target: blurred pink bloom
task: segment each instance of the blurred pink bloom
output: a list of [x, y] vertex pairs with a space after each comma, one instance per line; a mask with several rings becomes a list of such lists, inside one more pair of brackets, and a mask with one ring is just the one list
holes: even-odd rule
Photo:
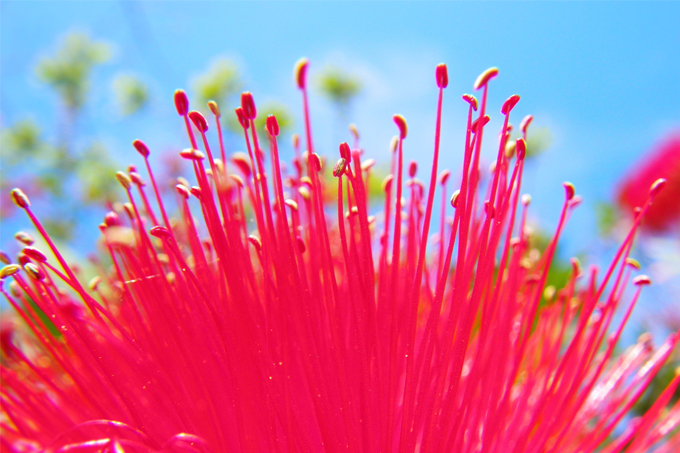
[[664, 231], [679, 225], [680, 217], [680, 130], [676, 130], [659, 143], [634, 166], [626, 177], [622, 180], [618, 189], [617, 200], [619, 206], [633, 215], [636, 208], [641, 207], [646, 198], [648, 189], [653, 182], [660, 178], [664, 178], [668, 181], [662, 193], [655, 198], [654, 203], [649, 209], [642, 223], [643, 227], [656, 232]]

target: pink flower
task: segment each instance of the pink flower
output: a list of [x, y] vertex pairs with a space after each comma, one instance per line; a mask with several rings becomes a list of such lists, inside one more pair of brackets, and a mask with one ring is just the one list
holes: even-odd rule
[[641, 225], [652, 231], [664, 231], [678, 225], [680, 218], [680, 168], [680, 131], [675, 131], [660, 143], [633, 168], [621, 183], [618, 189], [617, 201], [620, 207], [632, 214], [644, 203], [648, 186], [659, 178], [664, 178], [667, 182], [664, 191], [655, 199], [654, 203], [649, 209]]
[[[632, 277], [635, 262], [627, 257], [642, 216], [638, 216], [609, 267], [601, 276], [595, 267], [584, 273], [575, 259], [571, 278], [565, 289], [544, 288], [557, 242], [571, 211], [581, 201], [567, 182], [558, 229], [544, 253], [531, 249], [524, 226], [530, 198], [520, 195], [528, 120], [520, 127], [523, 137], [510, 143], [509, 117], [520, 96], [510, 96], [500, 110], [504, 118], [495, 169], [486, 188], [480, 186], [478, 164], [485, 130], [488, 86], [499, 70], [486, 70], [475, 82], [481, 101], [467, 94], [468, 115], [461, 184], [451, 197], [452, 228], [442, 221], [439, 253], [426, 253], [438, 180], [443, 211], [447, 210], [447, 173], [437, 174], [443, 96], [448, 80], [445, 64], [435, 69], [439, 91], [432, 172], [427, 186], [417, 179], [417, 165], [412, 164], [404, 182], [403, 150], [409, 134], [405, 118], [395, 114], [398, 135], [390, 175], [384, 180], [385, 202], [382, 214], [370, 216], [366, 189], [370, 171], [356, 142], [353, 149], [343, 142], [330, 178], [313, 146], [306, 87], [307, 60], [298, 62], [294, 78], [302, 93], [306, 152], [296, 155], [292, 172], [283, 174], [279, 160], [276, 117], [267, 117], [266, 128], [271, 148], [265, 153], [253, 124], [258, 112], [252, 95], [244, 92], [238, 113], [249, 154], [234, 154], [228, 164], [221, 139], [218, 160], [207, 139], [208, 120], [190, 109], [184, 91], [175, 92], [175, 105], [186, 126], [191, 147], [180, 154], [194, 166], [196, 186], [176, 185], [180, 219], [171, 222], [148, 163], [149, 149], [142, 141], [133, 142], [147, 168], [150, 187], [136, 171], [115, 175], [130, 198], [120, 213], [109, 212], [101, 226], [113, 269], [85, 288], [59, 254], [20, 190], [11, 192], [16, 205], [24, 209], [62, 267], [52, 266], [41, 251], [27, 246], [19, 263], [2, 268], [3, 293], [28, 328], [6, 325], [2, 328], [2, 447], [11, 452], [323, 452], [537, 452], [646, 451], [655, 444], [658, 452], [678, 451], [680, 434], [671, 434], [680, 421], [680, 406], [664, 409], [680, 378], [676, 377], [655, 406], [617, 435], [614, 431], [675, 347], [679, 337], [673, 334], [655, 351], [648, 335], [618, 356], [613, 347], [648, 277]], [[641, 207], [644, 216], [664, 183], [657, 180]], [[335, 207], [324, 206], [323, 190], [337, 183]], [[612, 325], [618, 306], [626, 310], [622, 322]], [[636, 287], [632, 295], [626, 288], [631, 279]], [[194, 219], [190, 206], [203, 217]]]

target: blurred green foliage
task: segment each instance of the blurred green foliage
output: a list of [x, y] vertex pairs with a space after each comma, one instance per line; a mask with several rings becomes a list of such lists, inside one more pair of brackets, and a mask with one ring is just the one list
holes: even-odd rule
[[605, 202], [598, 202], [595, 206], [595, 212], [596, 214], [598, 231], [601, 236], [609, 236], [617, 222], [619, 218], [619, 215], [614, 204]]
[[[47, 199], [53, 207], [53, 212], [43, 217], [44, 223], [51, 235], [59, 241], [71, 238], [76, 219], [90, 203], [102, 204], [113, 199], [113, 191], [115, 187], [114, 170], [105, 147], [97, 142], [83, 148], [81, 137], [76, 140], [77, 118], [81, 115], [88, 98], [93, 70], [111, 57], [109, 44], [97, 41], [82, 33], [71, 33], [63, 39], [54, 55], [42, 58], [35, 69], [39, 79], [53, 89], [57, 94], [63, 109], [57, 116], [56, 140], [43, 139], [43, 126], [30, 119], [19, 120], [2, 131], [1, 138], [3, 163], [0, 175], [5, 183], [20, 185], [35, 197]], [[126, 86], [121, 86], [121, 95], [128, 97], [122, 101], [128, 110], [141, 107], [145, 101], [146, 91], [128, 82]], [[72, 193], [72, 181], [79, 178], [83, 184], [80, 198]]]
[[87, 35], [79, 33], [72, 33], [65, 38], [61, 46], [53, 57], [44, 57], [40, 62], [36, 70], [40, 79], [54, 88], [59, 94], [64, 104], [68, 109], [77, 110], [81, 109], [86, 100], [89, 88], [89, 78], [94, 67], [107, 61], [111, 54], [110, 47], [105, 43], [92, 41]]
[[336, 66], [328, 65], [315, 77], [316, 85], [321, 94], [331, 101], [336, 111], [336, 123], [332, 135], [328, 144], [331, 149], [335, 148], [343, 139], [349, 121], [351, 121], [351, 105], [354, 98], [362, 92], [363, 84], [360, 78]]
[[121, 114], [125, 116], [131, 115], [136, 113], [144, 108], [148, 102], [149, 98], [149, 94], [147, 86], [139, 79], [133, 75], [123, 74], [116, 77], [113, 82], [112, 86], [119, 108]]
[[[561, 257], [559, 243], [558, 243], [553, 260], [548, 271], [545, 286], [546, 288], [552, 286], [557, 290], [565, 288], [573, 273], [573, 269], [570, 261]], [[554, 236], [550, 232], [540, 229], [536, 230], [528, 236], [529, 246], [529, 250], [534, 249], [540, 251], [540, 257], [544, 254], [549, 246]], [[547, 303], [545, 292], [541, 297], [541, 304]]]
[[[658, 399], [661, 394], [672, 380], [675, 376], [678, 363], [669, 362], [661, 367], [660, 371], [656, 374], [648, 388], [642, 396], [633, 407], [632, 412], [637, 415], [644, 415]], [[680, 387], [678, 387], [674, 393], [668, 406], [670, 406], [677, 402], [680, 397]]]
[[120, 187], [116, 179], [113, 176], [119, 168], [111, 159], [105, 147], [102, 143], [96, 142], [87, 148], [79, 160], [76, 169], [76, 173], [80, 181], [83, 185], [83, 200], [88, 203], [101, 203], [102, 200], [113, 201], [119, 192]]
[[531, 158], [540, 154], [550, 147], [553, 140], [552, 133], [548, 127], [530, 127], [527, 136], [526, 157]]
[[30, 306], [32, 310], [37, 316], [42, 324], [47, 329], [48, 333], [56, 338], [62, 338], [62, 333], [56, 326], [52, 320], [31, 298], [27, 298], [25, 304], [24, 302], [24, 307]]
[[231, 61], [225, 58], [220, 58], [214, 62], [206, 72], [195, 79], [193, 83], [193, 87], [196, 97], [196, 101], [202, 110], [205, 110], [207, 102], [211, 100], [215, 101], [219, 106], [223, 106], [230, 97], [238, 93], [242, 89], [242, 84], [237, 66]]
[[33, 119], [24, 119], [7, 128], [2, 131], [0, 142], [1, 143], [0, 154], [5, 165], [13, 166], [21, 162], [26, 158], [40, 155], [49, 145], [42, 140], [41, 135], [41, 130]]
[[317, 82], [320, 92], [343, 110], [362, 90], [362, 83], [359, 78], [333, 65], [327, 65], [317, 77]]
[[[267, 116], [273, 114], [276, 118], [280, 130], [280, 134], [286, 134], [290, 132], [294, 124], [293, 115], [286, 105], [277, 101], [269, 101], [264, 103], [258, 109], [258, 116], [255, 120], [255, 125], [259, 133], [261, 131], [265, 130]], [[264, 135], [268, 138], [268, 133]]]
[[[291, 132], [294, 125], [294, 118], [289, 108], [283, 103], [276, 101], [267, 101], [257, 106], [257, 117], [255, 120], [255, 126], [259, 137], [264, 137], [268, 140], [268, 134], [265, 130], [266, 121], [266, 117], [271, 114], [275, 116], [278, 122], [280, 135], [285, 135]], [[228, 112], [226, 116], [226, 125], [228, 129], [238, 136], [242, 136], [243, 130], [235, 114], [231, 114]]]
[[61, 216], [45, 217], [41, 215], [41, 222], [50, 235], [50, 237], [58, 243], [62, 241], [68, 241], [73, 239], [73, 235], [76, 224], [76, 219], [73, 213], [65, 213]]
[[[366, 189], [368, 193], [369, 202], [377, 206], [383, 206], [385, 193], [383, 186], [383, 181], [389, 174], [389, 166], [378, 165], [374, 165], [368, 172]], [[326, 200], [337, 200], [338, 192], [337, 179], [332, 172], [336, 161], [326, 161], [323, 170], [325, 175], [324, 179], [327, 183], [324, 189], [324, 196]], [[346, 178], [343, 184], [343, 195], [345, 202], [346, 207], [348, 194], [346, 188]], [[352, 170], [354, 168], [352, 163]]]

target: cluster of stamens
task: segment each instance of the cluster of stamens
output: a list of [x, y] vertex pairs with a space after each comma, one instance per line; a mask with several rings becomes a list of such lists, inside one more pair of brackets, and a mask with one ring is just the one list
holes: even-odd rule
[[[487, 69], [473, 84], [482, 96], [463, 95], [468, 110], [462, 169], [456, 181], [449, 169], [438, 173], [443, 95], [449, 81], [445, 64], [434, 71], [438, 92], [432, 171], [427, 185], [417, 179], [418, 164], [411, 162], [404, 182], [404, 148], [408, 133], [406, 119], [397, 114], [390, 173], [383, 181], [383, 209], [371, 207], [368, 187], [374, 160], [362, 160], [358, 129], [353, 125], [354, 146], [342, 142], [333, 171], [314, 150], [307, 94], [307, 59], [297, 63], [293, 79], [302, 93], [305, 152], [295, 135], [292, 171], [283, 168], [279, 158], [279, 126], [274, 115], [267, 116], [264, 142], [255, 127], [257, 112], [252, 93], [244, 92], [235, 113], [243, 131], [247, 153], [226, 153], [220, 123], [222, 113], [215, 101], [208, 104], [218, 132], [219, 158], [209, 145], [209, 122], [199, 111], [190, 111], [186, 93], [177, 90], [174, 104], [186, 128], [190, 147], [179, 154], [194, 168], [195, 186], [182, 177], [175, 186], [178, 218], [171, 218], [149, 162], [150, 148], [138, 139], [132, 143], [144, 161], [153, 195], [135, 166], [116, 175], [128, 198], [120, 211], [107, 213], [100, 228], [111, 265], [84, 288], [32, 211], [29, 200], [18, 188], [12, 191], [13, 202], [23, 208], [52, 253], [61, 270], [24, 235], [16, 237], [26, 245], [15, 265], [4, 254], [0, 289], [28, 328], [2, 327], [2, 443], [12, 451], [85, 452], [93, 451], [336, 452], [470, 452], [647, 451], [680, 423], [680, 405], [665, 409], [680, 379], [676, 376], [655, 405], [621, 433], [614, 431], [669, 356], [680, 337], [672, 335], [655, 351], [648, 336], [617, 356], [614, 347], [648, 277], [632, 275], [640, 267], [629, 255], [639, 223], [664, 181], [656, 182], [608, 269], [600, 276], [596, 267], [585, 273], [576, 259], [567, 285], [560, 289], [547, 285], [548, 273], [569, 214], [581, 202], [572, 184], [564, 182], [565, 196], [556, 232], [543, 251], [533, 247], [526, 225], [530, 197], [520, 193], [531, 115], [521, 121], [519, 138], [512, 140], [511, 112], [521, 98], [513, 94], [503, 104], [497, 157], [487, 180], [481, 180], [480, 156], [487, 117], [487, 91], [498, 69]], [[429, 248], [437, 187], [441, 195], [438, 240]], [[680, 444], [677, 432], [656, 451], [669, 452]], [[337, 183], [337, 212], [326, 198]], [[623, 319], [615, 325], [614, 314], [619, 305], [626, 307]], [[625, 291], [630, 279], [636, 288], [632, 295]], [[449, 198], [450, 181], [458, 185]]]

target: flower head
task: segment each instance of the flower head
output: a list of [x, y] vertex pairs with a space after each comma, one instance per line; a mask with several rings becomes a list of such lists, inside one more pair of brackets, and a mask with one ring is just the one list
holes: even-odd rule
[[[257, 112], [253, 95], [245, 92], [237, 112], [248, 153], [233, 153], [228, 162], [217, 120], [221, 160], [208, 144], [208, 119], [190, 110], [185, 94], [177, 90], [174, 101], [187, 129], [190, 147], [179, 154], [193, 166], [195, 186], [183, 179], [176, 186], [179, 220], [169, 218], [148, 161], [150, 150], [141, 140], [133, 143], [146, 164], [150, 185], [135, 171], [115, 175], [128, 197], [122, 211], [108, 213], [100, 227], [113, 267], [85, 288], [54, 246], [21, 190], [11, 193], [45, 239], [61, 269], [32, 246], [24, 250], [19, 263], [3, 267], [1, 291], [27, 326], [2, 325], [2, 444], [11, 451], [220, 452], [385, 452], [486, 451], [523, 452], [592, 451], [601, 448], [674, 348], [679, 337], [672, 335], [655, 351], [648, 335], [618, 357], [613, 354], [624, 324], [649, 278], [635, 277], [628, 257], [636, 230], [662, 183], [649, 190], [636, 220], [609, 267], [601, 276], [596, 268], [584, 272], [575, 259], [570, 280], [564, 288], [545, 287], [556, 245], [571, 212], [581, 200], [568, 182], [557, 231], [543, 253], [531, 247], [525, 223], [531, 197], [520, 195], [528, 121], [510, 153], [510, 115], [520, 96], [512, 95], [500, 109], [504, 119], [494, 168], [488, 182], [480, 181], [479, 160], [487, 117], [487, 91], [499, 69], [486, 70], [474, 83], [482, 101], [465, 94], [468, 112], [462, 172], [448, 207], [448, 171], [437, 173], [442, 109], [448, 78], [445, 64], [436, 68], [438, 94], [433, 163], [428, 185], [418, 179], [418, 165], [411, 164], [405, 181], [403, 151], [407, 143], [407, 120], [395, 114], [397, 133], [390, 174], [384, 181], [385, 202], [381, 213], [371, 214], [366, 193], [372, 165], [363, 160], [356, 132], [354, 148], [343, 142], [331, 177], [313, 146], [305, 79], [307, 59], [297, 65], [295, 81], [302, 92], [306, 152], [296, 151], [291, 173], [283, 170], [279, 159], [277, 118], [268, 117], [265, 131], [255, 128]], [[680, 419], [680, 408], [664, 409], [680, 378], [676, 377], [656, 405], [602, 451], [644, 451], [674, 429]], [[437, 184], [440, 188], [442, 214], [437, 251], [428, 250]], [[335, 206], [326, 206], [324, 191], [337, 184]], [[614, 311], [623, 305], [623, 321], [614, 324]], [[670, 451], [679, 439], [675, 436], [660, 451]], [[625, 290], [632, 278], [634, 294]], [[196, 220], [190, 207], [203, 214]]]
[[646, 188], [659, 178], [664, 178], [667, 182], [663, 192], [656, 198], [654, 203], [649, 209], [643, 221], [642, 225], [652, 231], [663, 231], [677, 225], [680, 220], [680, 171], [680, 131], [676, 131], [661, 142], [647, 155], [640, 162], [621, 183], [618, 189], [617, 201], [622, 208], [634, 215], [636, 209], [641, 207], [645, 200]]

